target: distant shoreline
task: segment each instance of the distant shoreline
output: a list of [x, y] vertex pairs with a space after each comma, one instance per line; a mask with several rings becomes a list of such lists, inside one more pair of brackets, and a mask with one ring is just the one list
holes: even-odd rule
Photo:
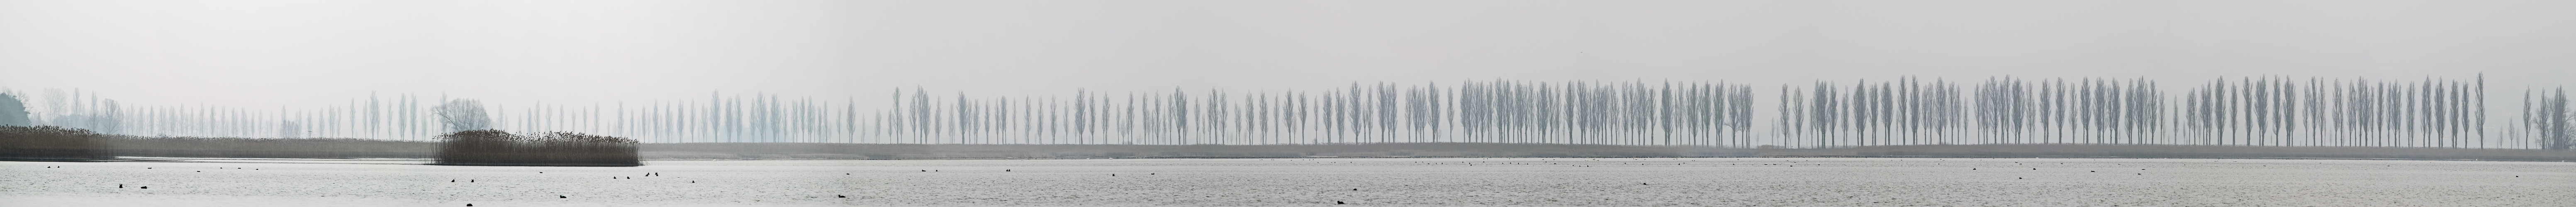
[[[834, 143], [641, 143], [639, 158], [650, 160], [993, 160], [1022, 159], [1299, 159], [1322, 158], [1573, 158], [1718, 157], [1816, 157], [1903, 158], [2121, 158], [2451, 160], [2555, 162], [2576, 162], [2576, 152], [2529, 149], [2472, 149], [2450, 148], [2224, 146], [2190, 145], [2001, 144], [1977, 145], [1910, 145], [1815, 149], [1757, 149], [1699, 146], [1646, 146], [1565, 144], [1469, 143], [1404, 143], [1256, 145], [1133, 145], [1071, 144], [1049, 145], [1007, 144], [856, 144]], [[433, 158], [438, 142], [323, 139], [147, 139], [113, 141], [111, 155], [125, 157], [285, 158]], [[57, 161], [61, 160], [10, 160], [15, 161]]]

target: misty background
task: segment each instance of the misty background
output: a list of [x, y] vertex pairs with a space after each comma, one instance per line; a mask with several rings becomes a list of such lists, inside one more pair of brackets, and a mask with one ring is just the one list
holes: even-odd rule
[[2511, 108], [2525, 88], [2557, 88], [2576, 54], [2576, 17], [2564, 13], [2576, 3], [2537, 1], [2108, 1], [2104, 2], [1984, 1], [1925, 2], [1893, 1], [1790, 2], [1786, 1], [1283, 1], [1235, 2], [1163, 1], [463, 1], [415, 2], [247, 1], [0, 1], [0, 57], [0, 86], [31, 99], [33, 110], [59, 114], [76, 109], [48, 106], [48, 102], [112, 100], [125, 107], [229, 107], [262, 114], [323, 113], [372, 98], [476, 98], [500, 108], [687, 102], [746, 95], [815, 99], [891, 111], [895, 90], [978, 97], [1067, 97], [1080, 91], [1117, 94], [1180, 91], [1276, 92], [1334, 90], [1361, 84], [1452, 85], [1468, 81], [1724, 82], [1752, 87], [1760, 112], [1777, 107], [1775, 90], [1820, 81], [1885, 81], [1907, 76], [1965, 82], [1997, 77], [2146, 79], [2176, 94], [2209, 80], [2263, 76], [2463, 81], [2484, 75], [2490, 108]]

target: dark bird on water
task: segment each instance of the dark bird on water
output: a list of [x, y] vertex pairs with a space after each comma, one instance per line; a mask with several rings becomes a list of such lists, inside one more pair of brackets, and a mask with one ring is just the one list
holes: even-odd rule
[[457, 182], [455, 180], [451, 180], [451, 182]]
[[1649, 185], [1646, 183], [1639, 183], [1642, 185]]
[[1346, 203], [1339, 201], [1335, 201], [1337, 205], [1338, 204], [1346, 204]]
[[469, 179], [468, 182], [475, 182], [475, 180]]
[[1006, 169], [1005, 171], [1007, 172], [1011, 172], [1013, 170]]
[[126, 185], [120, 184], [119, 184], [118, 188], [124, 188], [125, 186]]
[[141, 187], [137, 187], [140, 189], [148, 189], [148, 186], [139, 186]]
[[559, 196], [561, 195], [557, 196], [560, 198], [569, 198], [566, 196]]
[[1354, 191], [1358, 191], [1360, 189], [1351, 189]]
[[466, 204], [466, 206], [473, 206], [473, 204]]

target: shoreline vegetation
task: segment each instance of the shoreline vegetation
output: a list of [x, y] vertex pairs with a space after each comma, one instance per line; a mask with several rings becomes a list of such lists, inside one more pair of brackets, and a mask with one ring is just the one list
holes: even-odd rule
[[638, 166], [642, 165], [637, 156], [637, 142], [628, 138], [594, 135], [571, 132], [549, 132], [526, 135], [513, 134], [500, 130], [468, 130], [441, 135], [440, 139], [448, 140], [440, 144], [434, 165], [497, 166]]
[[1609, 145], [1469, 143], [1397, 143], [1274, 145], [1005, 145], [983, 144], [842, 144], [820, 143], [667, 143], [642, 145], [645, 159], [862, 159], [885, 160], [986, 159], [1125, 159], [1148, 158], [1384, 158], [1407, 157], [1565, 157], [1569, 158], [1652, 157], [1890, 157], [1913, 158], [2184, 158], [2207, 159], [2380, 159], [2567, 162], [2576, 161], [2576, 152], [2529, 149], [2470, 149], [2448, 148], [2224, 146], [2184, 145], [2032, 144], [1938, 145], [1911, 145], [1821, 149], [1758, 148], [1753, 149], [1680, 146], [1631, 146]]
[[0, 125], [0, 160], [37, 161], [76, 161], [112, 158], [114, 156], [104, 150], [108, 145], [101, 143], [111, 135], [105, 135], [86, 129], [70, 128], [51, 126], [16, 126]]
[[[508, 156], [509, 148], [492, 148], [488, 143], [476, 153], [459, 153], [466, 160], [442, 161], [443, 165], [629, 166], [640, 165], [639, 159], [855, 159], [878, 160], [1001, 159], [1127, 159], [1150, 158], [1380, 158], [1403, 157], [1895, 157], [1918, 158], [2221, 158], [2244, 159], [2381, 159], [2576, 162], [2576, 152], [2529, 149], [2404, 148], [2398, 147], [2296, 147], [2256, 146], [2030, 144], [1946, 145], [1912, 145], [1819, 149], [1788, 149], [1773, 147], [1742, 148], [1560, 144], [1462, 143], [1392, 143], [1271, 145], [1070, 145], [960, 144], [736, 143], [633, 143], [620, 156], [615, 147], [549, 157], [494, 162], [495, 156]], [[86, 150], [100, 155], [78, 159], [27, 159], [25, 145], [8, 145], [9, 161], [65, 161], [110, 160], [114, 156], [148, 157], [315, 158], [440, 158], [443, 142], [396, 141], [343, 138], [308, 138], [292, 139], [111, 136], [103, 136], [90, 148], [54, 148], [66, 153]], [[621, 162], [575, 162], [587, 160], [625, 160]], [[543, 165], [547, 162], [568, 162]]]

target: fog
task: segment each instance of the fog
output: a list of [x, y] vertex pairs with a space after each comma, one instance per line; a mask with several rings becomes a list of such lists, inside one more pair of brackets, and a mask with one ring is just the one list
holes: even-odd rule
[[2548, 1], [1206, 1], [825, 1], [302, 1], [0, 0], [0, 168], [0, 203], [72, 206], [254, 205], [259, 206], [638, 206], [1039, 205], [1043, 206], [1592, 205], [2341, 206], [2506, 206], [2566, 203], [2564, 163], [2576, 158], [2576, 115], [2563, 88], [2576, 67], [2576, 3]]
[[1890, 79], [1905, 75], [1966, 80], [1997, 76], [2141, 78], [2175, 82], [2264, 75], [2342, 78], [2467, 78], [2486, 72], [2499, 88], [2552, 87], [2574, 62], [2561, 57], [2571, 53], [2569, 3], [2538, 1], [2115, 1], [2101, 2], [1995, 1], [1927, 2], [1893, 1], [1787, 2], [1618, 1], [1614, 2], [1514, 1], [1258, 1], [1244, 2], [1146, 1], [667, 1], [209, 2], [175, 1], [0, 1], [0, 51], [0, 86], [22, 91], [82, 88], [135, 105], [207, 104], [256, 108], [335, 106], [372, 93], [481, 98], [498, 104], [627, 102], [693, 99], [713, 91], [876, 100], [897, 86], [994, 96], [1064, 96], [1080, 89], [1115, 92], [1222, 89], [1248, 91], [1317, 90], [1359, 82], [1436, 83], [1497, 79], [1539, 81], [1729, 81], [1765, 87], [1819, 80]]

